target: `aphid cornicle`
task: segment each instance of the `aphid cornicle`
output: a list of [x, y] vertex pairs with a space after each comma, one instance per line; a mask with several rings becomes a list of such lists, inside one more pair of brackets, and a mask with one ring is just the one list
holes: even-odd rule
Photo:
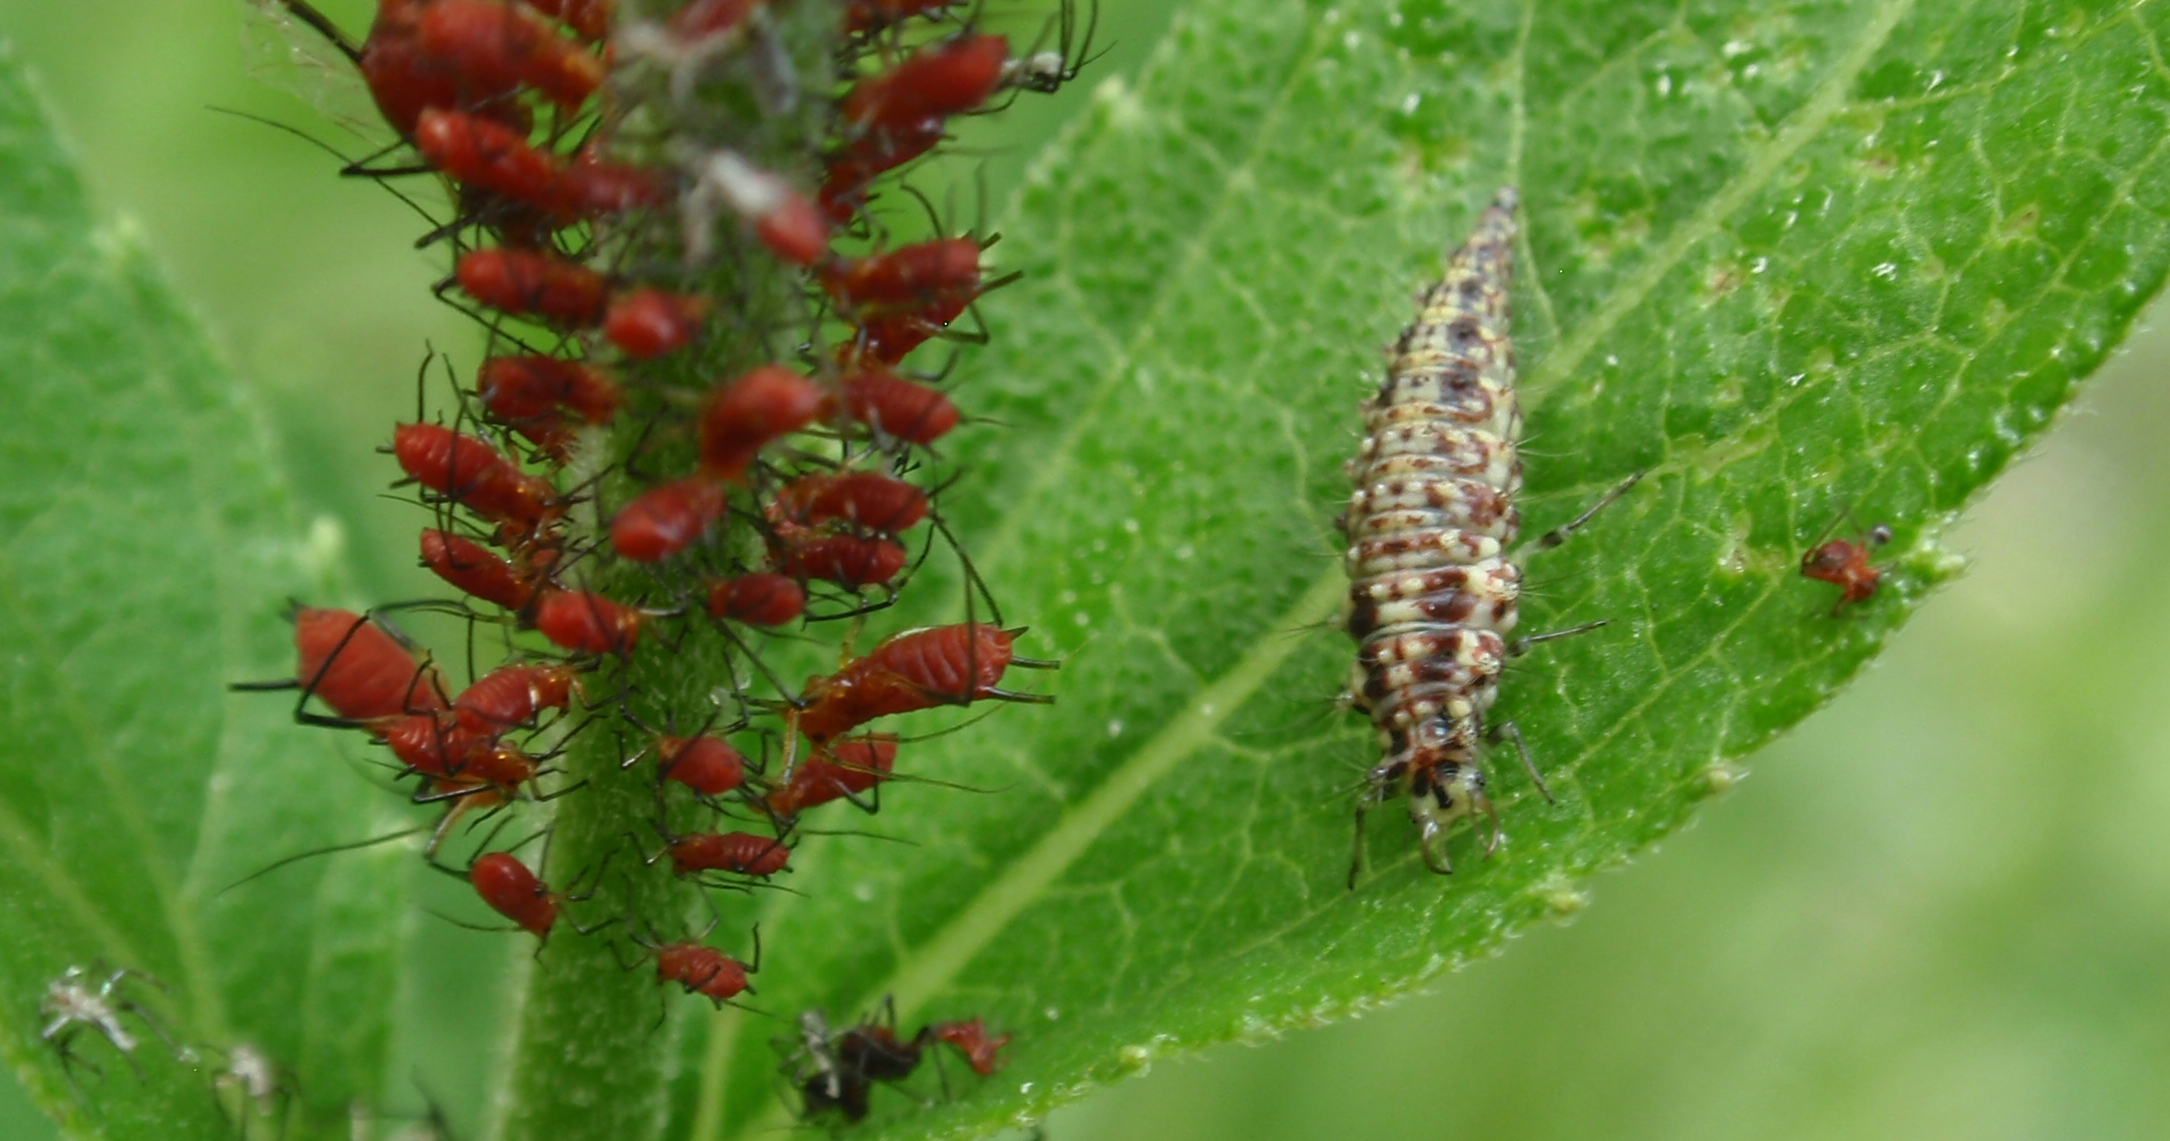
[[1359, 860], [1364, 813], [1398, 793], [1406, 795], [1426, 863], [1436, 873], [1450, 872], [1443, 840], [1457, 819], [1490, 809], [1478, 753], [1484, 713], [1492, 705], [1516, 615], [1521, 570], [1507, 556], [1520, 530], [1515, 500], [1522, 478], [1517, 443], [1522, 422], [1515, 395], [1508, 303], [1518, 196], [1510, 187], [1497, 193], [1468, 240], [1450, 256], [1445, 275], [1422, 296], [1417, 317], [1396, 342], [1384, 384], [1362, 408], [1367, 433], [1347, 472], [1356, 486], [1342, 521], [1350, 586], [1344, 626], [1359, 645], [1348, 694], [1376, 725], [1384, 756], [1369, 772], [1357, 813]]

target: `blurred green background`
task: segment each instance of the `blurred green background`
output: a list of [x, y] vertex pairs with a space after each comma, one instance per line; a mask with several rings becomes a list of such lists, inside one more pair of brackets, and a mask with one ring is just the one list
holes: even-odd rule
[[[1387, 1011], [1259, 1048], [1229, 1047], [1161, 1069], [1056, 1115], [1055, 1141], [1169, 1138], [1863, 1138], [2157, 1138], [2170, 1135], [2170, 549], [2170, 329], [2137, 334], [2038, 453], [2009, 473], [1949, 538], [1975, 569], [1938, 597], [1849, 695], [1756, 760], [1753, 777], [1662, 850], [1590, 885], [1595, 903], [1576, 925], [1547, 930]], [[426, 585], [410, 560], [412, 514], [375, 496], [389, 468], [370, 448], [413, 401], [411, 378], [424, 341], [464, 349], [475, 333], [427, 294], [439, 266], [408, 248], [419, 224], [372, 184], [334, 179], [332, 161], [300, 140], [208, 108], [265, 114], [361, 151], [292, 97], [249, 77], [241, 0], [0, 0], [0, 40], [31, 70], [81, 154], [101, 210], [138, 228], [263, 406], [308, 514], [341, 520], [357, 558], [357, 598], [406, 598]], [[418, 923], [394, 1086], [419, 1069], [471, 1141], [499, 996], [455, 966], [474, 947]], [[989, 203], [1003, 201], [1028, 148], [1085, 97], [1081, 87], [978, 130]], [[1132, 71], [1166, 19], [1156, 3], [1108, 2], [1097, 79]], [[43, 1141], [54, 1134], [6, 1078], [0, 1084], [0, 1140]], [[371, 6], [352, 0], [324, 5], [357, 29]], [[1830, 591], [1803, 586], [1809, 612]]]

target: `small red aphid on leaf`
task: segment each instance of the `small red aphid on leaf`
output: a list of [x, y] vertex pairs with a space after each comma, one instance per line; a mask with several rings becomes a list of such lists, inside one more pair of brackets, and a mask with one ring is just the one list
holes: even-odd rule
[[1878, 524], [1867, 531], [1856, 541], [1833, 539], [1821, 543], [1805, 553], [1801, 561], [1800, 572], [1804, 577], [1841, 586], [1842, 594], [1832, 607], [1831, 614], [1837, 617], [1846, 606], [1868, 600], [1875, 594], [1884, 570], [1869, 564], [1869, 552], [1890, 542], [1892, 534], [1888, 525]]
[[1002, 1064], [997, 1052], [1013, 1038], [1008, 1033], [989, 1038], [983, 1018], [975, 1017], [968, 1020], [934, 1023], [926, 1029], [934, 1039], [952, 1045], [963, 1055], [971, 1069], [981, 1076], [991, 1076]]

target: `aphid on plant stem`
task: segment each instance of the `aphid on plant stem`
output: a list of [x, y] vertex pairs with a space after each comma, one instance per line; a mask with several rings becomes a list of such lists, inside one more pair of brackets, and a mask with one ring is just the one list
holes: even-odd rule
[[453, 700], [453, 709], [461, 726], [475, 732], [495, 735], [534, 726], [543, 710], [569, 710], [572, 699], [580, 694], [580, 671], [567, 663], [518, 663], [498, 667], [474, 681]]
[[[493, 0], [426, 0], [415, 23], [414, 42], [424, 55], [442, 63], [467, 83], [489, 91], [535, 88], [565, 111], [577, 110], [600, 87], [606, 72], [602, 60], [584, 47], [559, 35], [549, 20], [525, 4]], [[396, 0], [379, 7], [411, 7], [409, 0]]]
[[492, 852], [479, 856], [469, 867], [469, 877], [479, 897], [490, 907], [539, 939], [546, 939], [554, 926], [562, 898], [551, 890], [525, 865], [508, 853]]
[[477, 392], [486, 408], [498, 418], [510, 423], [555, 412], [561, 407], [571, 409], [589, 423], [602, 424], [612, 420], [623, 401], [623, 392], [606, 374], [581, 362], [540, 355], [524, 355], [486, 358], [477, 373]]
[[537, 209], [565, 224], [576, 215], [566, 207], [562, 182], [566, 165], [556, 156], [529, 145], [524, 135], [493, 121], [458, 111], [432, 107], [421, 111], [414, 133], [414, 145], [429, 165], [456, 180]]
[[634, 647], [645, 619], [641, 611], [621, 605], [593, 591], [550, 590], [539, 595], [533, 618], [533, 626], [553, 643], [569, 651], [588, 654], [626, 656]]
[[926, 493], [914, 485], [880, 472], [865, 472], [813, 473], [799, 477], [778, 490], [768, 510], [772, 522], [814, 526], [839, 521], [876, 532], [895, 534], [911, 528], [926, 517], [929, 505]]
[[946, 705], [965, 705], [982, 698], [1045, 704], [1051, 698], [999, 689], [997, 685], [1013, 660], [1014, 632], [983, 624], [924, 628], [891, 636], [865, 656], [849, 662], [833, 676], [811, 678], [792, 719], [799, 733], [819, 746], [874, 718]]
[[445, 709], [443, 682], [436, 668], [373, 618], [346, 610], [296, 607], [291, 614], [298, 661], [295, 683], [305, 695], [319, 698], [343, 719], [358, 721]]
[[596, 219], [640, 209], [663, 205], [669, 197], [664, 180], [653, 170], [605, 160], [594, 145], [582, 147], [562, 173], [558, 191], [558, 201], [566, 209], [583, 218]]
[[846, 6], [845, 29], [848, 33], [857, 34], [882, 30], [914, 17], [936, 15], [956, 5], [957, 0], [849, 0]]
[[614, 516], [609, 527], [613, 549], [623, 557], [641, 562], [657, 562], [678, 554], [694, 544], [726, 513], [726, 493], [723, 483], [704, 475], [696, 475], [655, 487], [632, 500]]
[[372, 730], [407, 769], [431, 779], [442, 793], [487, 788], [509, 793], [537, 777], [536, 763], [513, 745], [497, 740], [498, 732], [473, 729], [439, 712], [390, 718], [372, 723]]
[[902, 572], [910, 560], [909, 552], [900, 544], [886, 537], [845, 534], [820, 534], [794, 524], [772, 524], [772, 556], [777, 570], [796, 579], [827, 581], [854, 593], [870, 586], [886, 586]]
[[602, 321], [603, 336], [615, 347], [633, 360], [646, 360], [666, 355], [689, 345], [699, 333], [708, 307], [705, 299], [696, 295], [676, 294], [653, 288], [641, 288], [611, 299]]
[[655, 749], [661, 778], [684, 785], [703, 797], [716, 797], [735, 790], [744, 785], [746, 764], [743, 755], [724, 740], [704, 733], [691, 737], [660, 735], [656, 738]]
[[455, 277], [462, 288], [480, 303], [507, 315], [532, 317], [572, 328], [592, 327], [603, 320], [608, 296], [607, 279], [593, 270], [553, 254], [521, 249], [476, 249], [461, 255], [455, 266]]
[[894, 365], [920, 345], [944, 332], [969, 306], [975, 295], [959, 295], [935, 301], [924, 308], [869, 317], [862, 321], [852, 344], [857, 356], [862, 363]]
[[608, 35], [615, 8], [615, 0], [525, 0], [528, 6], [563, 23], [583, 39], [592, 43], [602, 41]]
[[828, 393], [815, 381], [781, 365], [763, 365], [712, 391], [702, 410], [699, 429], [701, 461], [704, 471], [720, 480], [740, 481], [765, 447], [812, 424], [824, 408]]
[[1875, 594], [1884, 570], [1868, 563], [1869, 552], [1890, 542], [1893, 533], [1887, 525], [1879, 524], [1865, 531], [1856, 541], [1836, 539], [1821, 542], [1803, 555], [1800, 566], [1802, 576], [1839, 586], [1843, 591], [1830, 610], [1833, 617], [1839, 616], [1845, 606], [1869, 600]]
[[[1478, 811], [1493, 817], [1488, 854], [1500, 838], [1477, 752], [1504, 660], [1521, 649], [1504, 640], [1516, 623], [1521, 571], [1507, 552], [1519, 534], [1519, 431], [1508, 309], [1517, 195], [1511, 187], [1498, 192], [1469, 239], [1451, 254], [1444, 276], [1423, 295], [1417, 318], [1398, 339], [1384, 384], [1363, 407], [1367, 435], [1347, 470], [1356, 486], [1342, 521], [1351, 583], [1344, 627], [1359, 644], [1348, 696], [1372, 718], [1383, 751], [1356, 809], [1357, 857], [1349, 876], [1353, 888], [1361, 857], [1365, 812], [1396, 793], [1406, 795], [1426, 865], [1439, 874], [1452, 872], [1443, 843], [1453, 823]], [[1553, 546], [1634, 482], [1630, 479], [1589, 512], [1541, 541]], [[1543, 781], [1524, 752], [1523, 761], [1541, 792]], [[1518, 747], [1520, 734], [1502, 724]]]
[[535, 586], [530, 577], [478, 543], [441, 530], [425, 528], [420, 535], [421, 562], [441, 578], [464, 593], [513, 611], [522, 610], [533, 597]]
[[859, 259], [839, 259], [817, 268], [817, 279], [842, 310], [860, 318], [913, 312], [957, 301], [959, 310], [981, 291], [980, 244], [969, 238], [949, 238], [916, 243]]
[[676, 875], [683, 876], [712, 872], [725, 872], [757, 878], [768, 878], [787, 868], [791, 850], [781, 838], [745, 832], [697, 833], [670, 840], [667, 850]]
[[755, 572], [717, 581], [710, 588], [707, 597], [708, 612], [716, 618], [764, 627], [780, 626], [799, 617], [804, 611], [806, 599], [805, 589], [794, 579], [785, 575], [768, 572]]
[[526, 474], [512, 460], [486, 441], [436, 424], [414, 423], [395, 427], [393, 454], [406, 474], [422, 486], [491, 519], [529, 529], [556, 515], [559, 509], [555, 488], [546, 480]]
[[904, 126], [972, 111], [983, 105], [1000, 87], [1009, 55], [1008, 39], [999, 35], [965, 34], [918, 51], [888, 71], [860, 81], [839, 101], [838, 116], [847, 135], [894, 126]]
[[770, 791], [763, 802], [778, 819], [790, 821], [805, 810], [841, 799], [855, 799], [892, 775], [899, 741], [894, 734], [873, 734], [836, 741], [800, 760], [784, 783]]
[[701, 943], [688, 941], [654, 947], [658, 982], [680, 984], [687, 994], [698, 994], [708, 998], [718, 1007], [751, 990], [747, 976], [757, 970], [758, 966], [749, 966]]
[[938, 390], [904, 378], [878, 365], [862, 365], [861, 369], [846, 376], [839, 382], [843, 403], [853, 419], [872, 428], [879, 435], [925, 446], [944, 436], [958, 424], [961, 415], [947, 395]]

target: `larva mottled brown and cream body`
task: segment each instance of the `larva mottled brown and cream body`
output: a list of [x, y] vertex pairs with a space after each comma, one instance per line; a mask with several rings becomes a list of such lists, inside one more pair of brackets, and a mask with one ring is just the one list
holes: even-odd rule
[[1376, 726], [1384, 756], [1371, 770], [1358, 811], [1359, 843], [1364, 812], [1398, 793], [1406, 795], [1428, 867], [1449, 872], [1443, 839], [1455, 820], [1490, 808], [1478, 755], [1485, 711], [1492, 705], [1516, 618], [1521, 571], [1507, 555], [1520, 530], [1515, 500], [1522, 480], [1517, 446], [1521, 425], [1509, 328], [1509, 296], [1518, 194], [1510, 187], [1498, 192], [1466, 242], [1451, 254], [1444, 276], [1421, 299], [1418, 315], [1395, 344], [1385, 383], [1362, 408], [1367, 434], [1347, 470], [1356, 487], [1342, 520], [1350, 587], [1344, 626], [1359, 645], [1348, 693]]

